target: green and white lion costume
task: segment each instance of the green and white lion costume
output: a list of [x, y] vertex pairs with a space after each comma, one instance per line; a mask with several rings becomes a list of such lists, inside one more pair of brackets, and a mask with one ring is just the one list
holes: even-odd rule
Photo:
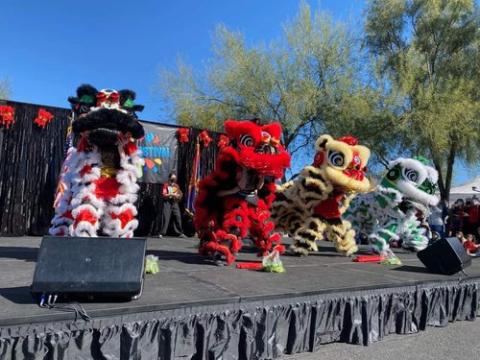
[[414, 158], [399, 158], [389, 163], [387, 171], [374, 192], [361, 195], [355, 199], [346, 215], [357, 233], [367, 236], [373, 250], [389, 259], [396, 259], [390, 247], [389, 243], [394, 240], [402, 240], [402, 247], [416, 251], [420, 251], [427, 247], [429, 240], [429, 227], [426, 220], [430, 213], [430, 208], [438, 204], [439, 199], [436, 194], [438, 174], [434, 168], [428, 165], [426, 159], [419, 157]]

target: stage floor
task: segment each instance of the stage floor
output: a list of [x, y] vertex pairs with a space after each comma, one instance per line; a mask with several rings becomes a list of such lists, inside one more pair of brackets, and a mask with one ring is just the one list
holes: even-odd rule
[[[428, 283], [466, 279], [463, 274], [448, 276], [430, 274], [413, 254], [400, 250], [395, 251], [403, 262], [402, 266], [390, 267], [378, 264], [356, 263], [336, 253], [331, 243], [325, 242], [320, 244], [318, 253], [303, 258], [283, 256], [286, 273], [276, 274], [216, 266], [199, 257], [196, 250], [197, 239], [163, 238], [148, 238], [148, 253], [158, 256], [160, 260], [160, 273], [146, 276], [143, 295], [137, 301], [114, 303], [89, 303], [84, 306], [89, 315], [95, 318], [197, 306], [226, 304], [278, 299], [329, 293], [342, 293], [359, 290], [382, 289]], [[41, 238], [31, 237], [2, 237], [0, 243], [0, 326], [17, 325], [71, 319], [73, 314], [52, 310], [42, 309], [34, 303], [29, 291]], [[473, 259], [472, 264], [466, 271], [469, 279], [480, 278], [480, 260]], [[257, 260], [255, 254], [248, 249], [237, 256], [240, 261]]]

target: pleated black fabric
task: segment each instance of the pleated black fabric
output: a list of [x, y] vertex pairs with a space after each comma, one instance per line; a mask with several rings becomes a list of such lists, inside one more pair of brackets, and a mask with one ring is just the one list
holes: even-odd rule
[[[65, 142], [69, 123], [70, 110], [67, 109], [15, 102], [1, 102], [15, 108], [15, 124], [8, 129], [0, 128], [0, 236], [43, 235], [47, 233], [53, 213], [53, 202], [59, 174], [66, 152]], [[151, 184], [141, 183], [138, 203], [139, 217], [139, 227], [136, 232], [137, 236], [157, 235], [160, 231], [161, 223], [161, 184]], [[179, 149], [177, 170], [181, 189], [186, 194], [192, 171], [192, 165], [195, 152], [195, 140], [201, 130], [191, 129], [190, 143], [180, 144]], [[200, 176], [204, 176], [213, 170], [217, 152], [216, 144], [219, 134], [209, 133], [213, 140], [211, 145], [201, 151]], [[54, 115], [54, 119], [43, 130], [32, 122], [41, 106]]]
[[62, 165], [65, 153], [65, 145], [68, 122], [69, 110], [44, 106], [43, 107], [54, 115], [53, 120], [43, 129], [33, 123], [40, 106], [14, 102], [6, 102], [15, 108], [15, 123], [8, 130], [0, 126], [0, 236], [19, 236], [27, 234], [36, 235], [42, 235], [47, 232], [53, 213], [53, 199], [57, 183], [57, 178]]
[[90, 322], [57, 322], [5, 327], [0, 327], [0, 359], [7, 359], [163, 359], [189, 359], [202, 360], [219, 359], [230, 360], [237, 359], [254, 360], [278, 358], [284, 354], [318, 351], [323, 344], [339, 341], [354, 344], [367, 345], [380, 340], [390, 333], [409, 334], [424, 330], [429, 326], [446, 326], [449, 322], [475, 319], [478, 309], [479, 280], [466, 280], [459, 282], [447, 282], [397, 288], [359, 291], [344, 293], [311, 295], [285, 299], [251, 302], [244, 301], [221, 305], [202, 306], [95, 319]]
[[135, 231], [135, 236], [154, 236], [160, 234], [161, 226], [162, 202], [162, 192], [163, 184], [149, 183], [140, 183], [139, 198], [138, 197], [137, 207], [138, 213], [137, 217], [139, 220], [139, 226]]

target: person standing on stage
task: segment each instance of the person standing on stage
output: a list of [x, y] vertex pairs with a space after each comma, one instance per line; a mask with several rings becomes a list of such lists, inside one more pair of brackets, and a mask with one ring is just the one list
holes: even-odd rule
[[184, 238], [186, 237], [183, 233], [181, 215], [179, 204], [179, 201], [182, 199], [183, 195], [177, 183], [177, 178], [175, 173], [170, 173], [169, 176], [168, 182], [164, 184], [162, 192], [163, 201], [162, 224], [162, 228], [161, 232], [159, 236], [160, 238], [166, 235], [170, 224], [170, 220], [173, 219], [173, 229], [175, 236]]

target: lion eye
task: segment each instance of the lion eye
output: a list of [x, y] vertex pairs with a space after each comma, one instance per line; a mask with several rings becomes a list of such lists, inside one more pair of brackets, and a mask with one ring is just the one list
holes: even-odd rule
[[412, 182], [417, 182], [419, 178], [419, 175], [417, 171], [409, 168], [405, 168], [403, 171], [403, 174], [404, 178]]
[[251, 147], [254, 146], [254, 138], [249, 135], [248, 135], [245, 134], [240, 136], [240, 143], [245, 146]]
[[390, 170], [389, 170], [387, 174], [387, 178], [390, 180], [396, 180], [398, 177], [398, 173], [397, 169], [392, 169]]
[[277, 152], [276, 148], [268, 144], [266, 144], [262, 146], [262, 150], [263, 154], [275, 154]]
[[339, 152], [335, 151], [329, 151], [328, 158], [329, 161], [333, 166], [340, 167], [344, 166], [345, 162], [345, 159], [343, 154]]

